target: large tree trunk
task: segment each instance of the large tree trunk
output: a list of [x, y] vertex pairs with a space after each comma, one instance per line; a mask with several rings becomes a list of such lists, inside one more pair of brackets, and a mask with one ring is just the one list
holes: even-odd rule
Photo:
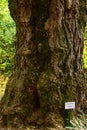
[[76, 111], [79, 111], [80, 109], [84, 110], [86, 106], [84, 103], [84, 99], [86, 99], [86, 94], [84, 81], [84, 77], [82, 67], [83, 41], [84, 43], [84, 32], [86, 21], [86, 1], [84, 0], [53, 0], [9, 0], [9, 7], [11, 15], [14, 20], [16, 24], [17, 34], [16, 33], [15, 51], [16, 49], [14, 68], [13, 73], [9, 81], [4, 95], [1, 101], [1, 108], [0, 110], [2, 123], [6, 126], [15, 126], [19, 127], [20, 124], [27, 125], [34, 125], [38, 126], [47, 125], [54, 125], [58, 124], [63, 125], [66, 119], [66, 111], [64, 110], [64, 106], [65, 102], [72, 101], [76, 101]]

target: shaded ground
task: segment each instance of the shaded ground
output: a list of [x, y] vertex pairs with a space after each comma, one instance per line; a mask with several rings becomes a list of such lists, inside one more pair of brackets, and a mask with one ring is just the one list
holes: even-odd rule
[[42, 128], [36, 129], [38, 128], [34, 129], [36, 128], [32, 128], [20, 129], [21, 128], [17, 129], [12, 128], [14, 129], [10, 128], [1, 128], [0, 130], [65, 130], [65, 129], [58, 127], [60, 128]]

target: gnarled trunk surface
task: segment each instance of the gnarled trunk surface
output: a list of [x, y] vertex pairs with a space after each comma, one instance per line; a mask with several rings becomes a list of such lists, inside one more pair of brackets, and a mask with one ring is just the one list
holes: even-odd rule
[[64, 125], [66, 118], [66, 112], [64, 107], [65, 102], [74, 101], [76, 102], [76, 111], [82, 109], [84, 110], [86, 106], [84, 103], [84, 99], [86, 99], [86, 94], [84, 81], [84, 77], [82, 67], [83, 42], [84, 40], [84, 32], [86, 21], [86, 9], [87, 11], [86, 4], [87, 4], [85, 0], [50, 0], [37, 0], [39, 1], [33, 0], [9, 0], [9, 7], [11, 15], [15, 22], [17, 31], [16, 35], [15, 50], [16, 50], [14, 68], [13, 73], [9, 81], [4, 95], [1, 101], [1, 106], [0, 110], [2, 123], [6, 126], [15, 126], [19, 127], [21, 123], [23, 126], [30, 125], [42, 126], [43, 125], [53, 125], [57, 124]]

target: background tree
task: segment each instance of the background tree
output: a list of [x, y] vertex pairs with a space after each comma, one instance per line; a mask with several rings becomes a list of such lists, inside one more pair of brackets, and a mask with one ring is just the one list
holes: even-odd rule
[[11, 15], [14, 20], [16, 24], [16, 37], [15, 48], [16, 50], [14, 68], [13, 73], [9, 81], [4, 95], [1, 101], [0, 113], [1, 117], [2, 124], [5, 126], [14, 126], [18, 127], [22, 124], [26, 126], [27, 125], [34, 125], [38, 126], [47, 125], [52, 125], [59, 124], [64, 125], [66, 114], [64, 109], [64, 105], [66, 101], [76, 101], [76, 111], [79, 111], [80, 109], [85, 110], [86, 108], [85, 100], [86, 98], [86, 91], [84, 77], [82, 67], [83, 41], [84, 43], [84, 33], [86, 22], [86, 4], [87, 4], [85, 0], [75, 0], [71, 1], [67, 0], [66, 1], [60, 0], [42, 0], [44, 1], [38, 0], [39, 1], [31, 0], [9, 0], [9, 7]]

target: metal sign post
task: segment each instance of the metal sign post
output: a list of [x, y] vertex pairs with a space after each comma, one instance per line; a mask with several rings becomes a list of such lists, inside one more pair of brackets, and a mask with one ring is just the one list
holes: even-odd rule
[[75, 102], [65, 102], [65, 109], [68, 110], [68, 128], [70, 125], [70, 121], [71, 113], [71, 109], [75, 109]]
[[72, 110], [68, 109], [68, 126], [70, 126], [70, 123], [71, 111]]

